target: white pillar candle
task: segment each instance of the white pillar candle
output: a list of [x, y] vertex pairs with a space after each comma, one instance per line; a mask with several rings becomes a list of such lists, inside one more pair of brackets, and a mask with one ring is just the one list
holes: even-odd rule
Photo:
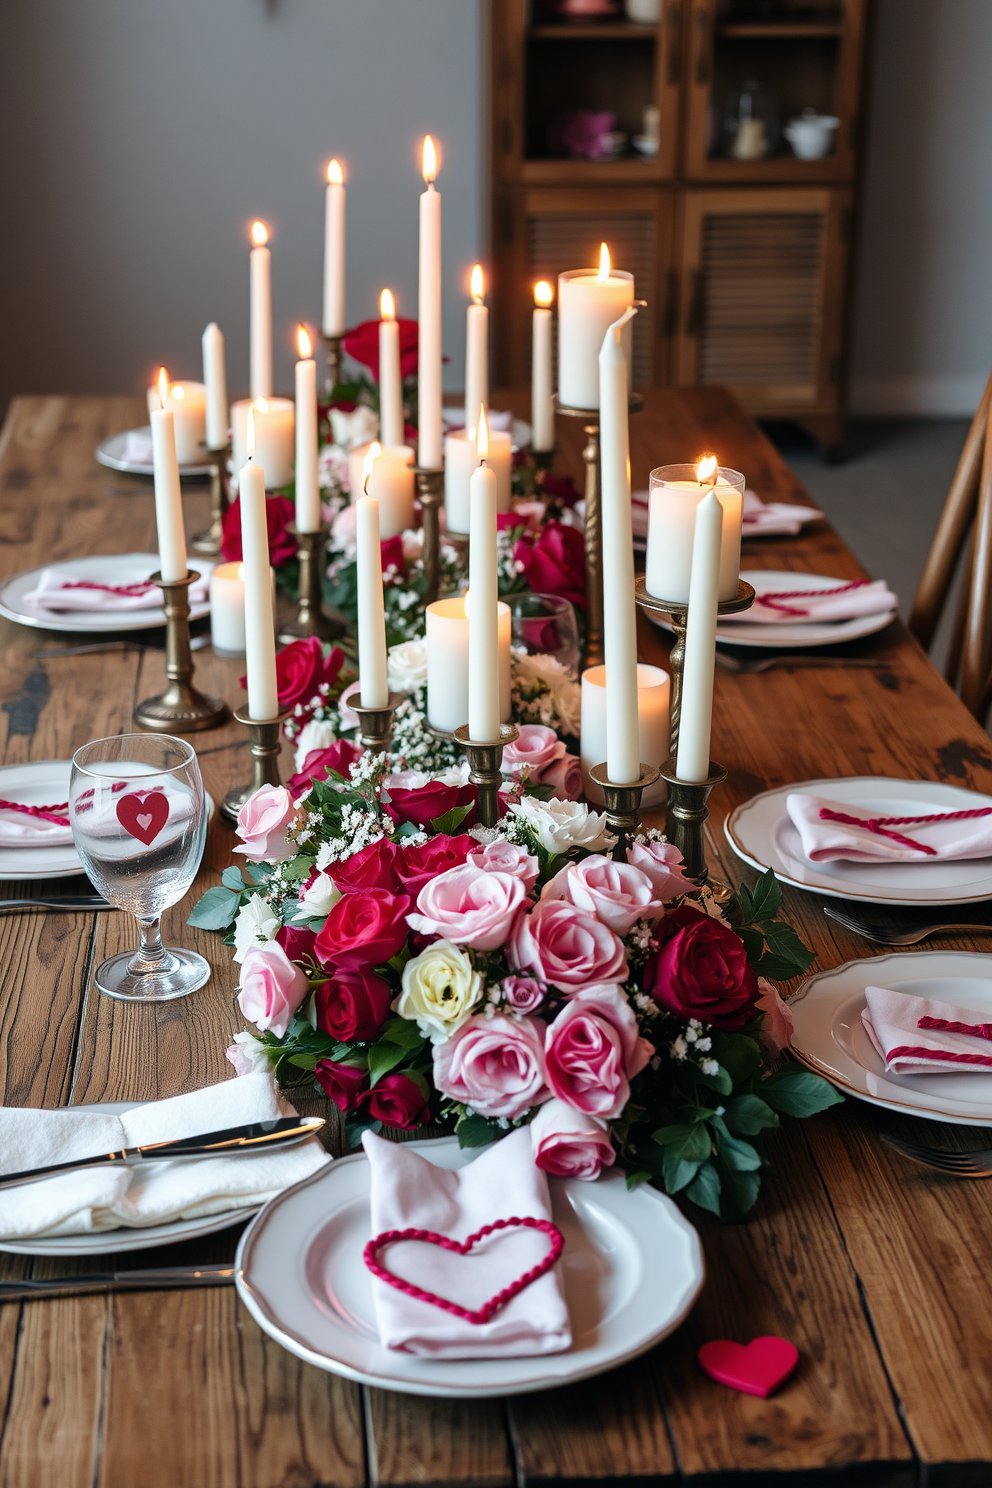
[[723, 511], [723, 532], [721, 548], [719, 596], [721, 600], [731, 600], [738, 594], [743, 498], [745, 479], [741, 472], [715, 467], [715, 457], [709, 456], [695, 466], [684, 464], [659, 467], [650, 474], [649, 514], [645, 577], [646, 592], [658, 598], [684, 603], [688, 600], [697, 507], [715, 482], [715, 490]]
[[328, 163], [325, 196], [324, 279], [322, 328], [324, 336], [341, 336], [345, 330], [345, 190], [343, 170], [339, 161], [335, 159]]
[[212, 569], [209, 580], [211, 642], [215, 652], [222, 655], [239, 656], [245, 654], [245, 588], [243, 563], [230, 562], [217, 565]]
[[270, 398], [273, 387], [271, 275], [271, 255], [268, 245], [268, 229], [264, 223], [256, 220], [251, 226], [250, 279], [250, 372], [249, 383], [251, 398]]
[[[468, 723], [470, 739], [474, 742], [493, 743], [500, 741], [497, 548], [496, 535], [496, 475], [486, 464], [481, 462], [472, 474], [470, 485], [469, 593], [467, 603], [469, 622]], [[484, 462], [488, 453], [488, 428], [483, 411], [477, 430], [478, 460]]]
[[203, 465], [206, 448], [206, 389], [203, 383], [192, 381], [170, 383], [168, 406], [174, 416], [177, 461], [181, 466]]
[[249, 411], [252, 411], [255, 433], [255, 461], [264, 471], [268, 489], [278, 489], [288, 484], [293, 478], [295, 435], [295, 411], [293, 400], [281, 398], [239, 400], [231, 406], [233, 462], [234, 469], [239, 470], [247, 461], [247, 424]]
[[358, 651], [361, 703], [362, 707], [377, 708], [388, 706], [387, 662], [378, 503], [372, 496], [360, 496], [356, 509]]
[[437, 470], [442, 465], [442, 339], [441, 302], [441, 198], [434, 185], [437, 163], [433, 140], [427, 135], [423, 145], [422, 173], [428, 189], [420, 196], [418, 332], [418, 456], [420, 467]]
[[[427, 671], [427, 718], [432, 727], [449, 733], [468, 722], [469, 635], [464, 596], [434, 602], [426, 607]], [[501, 722], [509, 722], [511, 712], [510, 668], [511, 615], [509, 605], [499, 602], [497, 609], [500, 717]]]
[[[376, 443], [369, 447], [374, 456], [367, 484], [367, 494], [376, 499], [379, 505], [380, 538], [384, 540], [414, 528], [415, 473], [412, 462], [413, 451], [404, 446], [381, 447]], [[362, 494], [359, 489], [354, 496]]]
[[297, 530], [302, 533], [318, 532], [321, 525], [321, 516], [318, 477], [318, 416], [315, 360], [311, 357], [312, 341], [306, 327], [301, 324], [297, 332], [297, 348], [300, 359], [295, 366], [295, 519]]
[[[559, 402], [562, 406], [594, 409], [599, 407], [598, 354], [608, 327], [618, 320], [633, 303], [634, 283], [632, 274], [611, 269], [608, 249], [605, 243], [601, 246], [600, 271], [575, 270], [560, 274], [558, 284], [558, 386]], [[632, 345], [629, 324], [624, 331], [624, 345], [629, 367]]]
[[[638, 663], [637, 671], [638, 761], [659, 767], [669, 758], [670, 702], [670, 684], [668, 674], [658, 667]], [[584, 670], [581, 681], [581, 730], [580, 753], [585, 795], [592, 802], [600, 806], [606, 801], [602, 789], [591, 779], [590, 769], [607, 758], [607, 716], [608, 700], [605, 665]], [[641, 802], [644, 807], [652, 807], [665, 799], [666, 782], [659, 781], [644, 791]]]
[[399, 328], [395, 315], [395, 301], [390, 289], [384, 289], [380, 296], [379, 361], [380, 435], [382, 444], [400, 446], [404, 443], [404, 421]]
[[634, 784], [639, 777], [637, 693], [637, 648], [631, 504], [627, 359], [622, 344], [623, 329], [636, 312], [632, 306], [607, 332], [599, 354], [604, 650], [607, 678], [607, 767], [610, 780], [617, 784]]
[[715, 649], [723, 511], [715, 491], [711, 490], [697, 506], [689, 594], [676, 772], [680, 780], [700, 783], [708, 780], [715, 657]]
[[152, 437], [155, 504], [161, 578], [167, 582], [183, 579], [187, 573], [185, 538], [173, 412], [166, 406], [168, 402], [168, 381], [166, 371], [162, 368], [159, 380], [161, 407], [152, 411], [150, 417]]
[[206, 328], [202, 337], [203, 374], [206, 391], [206, 443], [209, 450], [223, 449], [228, 443], [229, 423], [224, 336], [215, 322], [211, 322]]
[[[469, 494], [471, 477], [478, 463], [475, 435], [464, 429], [445, 436], [445, 522], [447, 531], [463, 535], [469, 532], [470, 518], [470, 503]], [[509, 432], [490, 430], [488, 464], [496, 477], [497, 511], [501, 513], [509, 512], [512, 504], [512, 438]]]
[[266, 516], [265, 473], [251, 460], [254, 447], [253, 418], [249, 417], [247, 434], [248, 460], [239, 473], [240, 508], [245, 594], [245, 638], [248, 703], [248, 716], [257, 720], [270, 720], [278, 715], [278, 699], [275, 662], [275, 635]]
[[554, 449], [554, 412], [552, 378], [552, 348], [553, 326], [551, 306], [553, 298], [553, 287], [546, 281], [540, 281], [534, 288], [535, 306], [532, 319], [532, 426], [531, 447], [534, 452], [546, 452]]
[[472, 302], [467, 308], [466, 331], [465, 392], [465, 426], [471, 438], [475, 438], [481, 408], [489, 406], [488, 343], [488, 309], [484, 303], [484, 278], [481, 264], [476, 264], [471, 271], [470, 288]]

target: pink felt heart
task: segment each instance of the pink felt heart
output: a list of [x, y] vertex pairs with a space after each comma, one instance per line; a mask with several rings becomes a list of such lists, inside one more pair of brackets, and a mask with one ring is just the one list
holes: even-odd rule
[[746, 1346], [727, 1340], [715, 1340], [701, 1346], [697, 1355], [700, 1366], [713, 1379], [732, 1388], [764, 1398], [768, 1396], [790, 1376], [797, 1367], [799, 1355], [795, 1345], [780, 1337], [772, 1335], [755, 1338]]
[[[562, 1253], [564, 1237], [559, 1229], [550, 1221], [526, 1217], [511, 1217], [486, 1225], [461, 1242], [434, 1232], [413, 1228], [383, 1232], [369, 1241], [364, 1249], [363, 1258], [366, 1267], [380, 1280], [408, 1295], [440, 1308], [473, 1324], [480, 1325], [486, 1323], [515, 1297], [552, 1268]], [[548, 1235], [551, 1241], [550, 1249], [542, 1261], [492, 1297], [477, 1310], [471, 1310], [408, 1282], [388, 1271], [378, 1260], [378, 1250], [393, 1242], [411, 1240], [436, 1245], [456, 1254], [467, 1255], [477, 1243], [490, 1234], [514, 1227], [537, 1229]]]
[[169, 802], [167, 796], [160, 790], [148, 792], [132, 793], [124, 796], [117, 802], [116, 813], [119, 822], [128, 833], [146, 845], [150, 845], [160, 833], [169, 818]]

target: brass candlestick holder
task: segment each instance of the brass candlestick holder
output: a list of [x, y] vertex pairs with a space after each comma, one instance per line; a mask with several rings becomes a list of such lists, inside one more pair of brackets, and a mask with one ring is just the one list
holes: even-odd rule
[[482, 743], [470, 740], [468, 725], [464, 725], [455, 730], [452, 736], [464, 751], [469, 762], [469, 781], [478, 787], [478, 823], [485, 827], [494, 827], [498, 820], [498, 791], [502, 782], [501, 763], [504, 747], [514, 742], [518, 737], [518, 730], [513, 724], [500, 726], [500, 740], [495, 743]]
[[[635, 603], [646, 612], [667, 616], [675, 637], [670, 656], [671, 687], [669, 748], [673, 759], [677, 751], [679, 734], [688, 604], [682, 601], [676, 602], [657, 598], [647, 593], [644, 574], [635, 577]], [[718, 603], [718, 618], [745, 611], [751, 607], [755, 598], [755, 589], [743, 580], [739, 580], [737, 597]]]
[[190, 605], [188, 595], [189, 588], [200, 575], [192, 569], [180, 580], [165, 582], [158, 571], [150, 579], [162, 588], [166, 627], [166, 673], [169, 683], [162, 694], [145, 700], [136, 707], [134, 718], [136, 725], [148, 731], [176, 734], [203, 731], [220, 725], [228, 716], [228, 706], [220, 699], [200, 693], [191, 685], [194, 671], [189, 632]]
[[418, 497], [421, 504], [424, 540], [423, 551], [423, 562], [427, 586], [426, 603], [433, 603], [438, 597], [440, 570], [440, 507], [444, 498], [444, 469], [430, 469], [418, 466], [415, 470]]
[[642, 793], [657, 781], [661, 773], [658, 767], [641, 763], [638, 781], [628, 784], [616, 784], [609, 779], [607, 763], [600, 763], [590, 768], [590, 776], [603, 791], [606, 803], [605, 810], [611, 833], [616, 834], [617, 842], [613, 850], [613, 857], [620, 861], [626, 861], [626, 850], [639, 828], [639, 810]]
[[244, 803], [261, 788], [266, 785], [278, 786], [280, 782], [279, 763], [281, 727], [288, 713], [266, 720], [256, 720], [249, 717], [246, 712], [235, 711], [234, 718], [249, 729], [252, 763], [252, 774], [250, 782], [241, 787], [236, 787], [227, 793], [220, 807], [220, 811], [224, 818], [233, 824], [237, 823], [240, 810]]
[[281, 644], [287, 644], [295, 640], [312, 636], [329, 641], [338, 639], [346, 633], [346, 627], [342, 620], [335, 619], [324, 610], [322, 600], [323, 569], [329, 528], [322, 526], [315, 532], [300, 533], [293, 524], [288, 530], [296, 539], [299, 564], [298, 607], [294, 618], [279, 625], [278, 637]]
[[676, 772], [676, 759], [674, 755], [661, 767], [660, 775], [668, 783], [668, 801], [666, 823], [667, 840], [678, 848], [682, 855], [684, 876], [700, 887], [708, 886], [718, 900], [725, 901], [733, 897], [727, 885], [710, 882], [706, 860], [704, 836], [704, 825], [708, 815], [707, 799], [712, 789], [727, 778], [727, 770], [710, 761], [708, 779], [700, 783], [680, 780]]
[[324, 392], [326, 397], [330, 398], [340, 381], [342, 345], [342, 335], [330, 336], [322, 333], [324, 342], [326, 363]]
[[211, 478], [210, 507], [211, 522], [209, 528], [191, 539], [190, 550], [203, 557], [220, 557], [223, 531], [223, 518], [229, 503], [228, 495], [227, 464], [231, 451], [230, 443], [222, 448], [208, 450]]
[[386, 705], [380, 708], [365, 707], [353, 701], [349, 701], [349, 705], [358, 716], [360, 725], [360, 741], [364, 749], [376, 754], [384, 753], [388, 748], [391, 737], [395, 710], [405, 698], [406, 694], [389, 691]]

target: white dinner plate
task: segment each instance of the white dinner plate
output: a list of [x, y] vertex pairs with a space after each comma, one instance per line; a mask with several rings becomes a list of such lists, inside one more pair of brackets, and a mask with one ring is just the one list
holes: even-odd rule
[[[492, 424], [492, 428], [511, 432], [511, 443], [514, 451], [529, 447], [532, 435], [532, 426], [526, 421], [513, 417], [508, 426], [505, 425], [505, 417], [494, 410], [493, 417], [501, 420]], [[445, 406], [442, 411], [443, 421], [446, 431], [466, 427], [465, 412], [463, 407]]]
[[[162, 606], [128, 611], [85, 611], [57, 612], [24, 604], [23, 596], [35, 589], [43, 571], [65, 569], [75, 577], [103, 583], [130, 584], [144, 581], [159, 569], [160, 560], [157, 554], [91, 555], [48, 565], [14, 575], [0, 584], [0, 614], [20, 624], [41, 629], [72, 632], [121, 632], [153, 628], [166, 624]], [[192, 556], [191, 567], [207, 578], [214, 565], [213, 560]], [[209, 603], [204, 601], [191, 605], [190, 620], [198, 620], [209, 614]]]
[[814, 864], [805, 859], [799, 833], [788, 815], [785, 798], [792, 793], [816, 794], [879, 816], [918, 816], [933, 812], [992, 806], [992, 798], [943, 783], [875, 777], [803, 781], [761, 793], [736, 808], [724, 821], [725, 835], [739, 858], [762, 871], [771, 867], [779, 880], [812, 892], [869, 903], [909, 906], [933, 906], [969, 903], [992, 898], [992, 858], [937, 862], [871, 863], [844, 860]]
[[992, 1126], [992, 1072], [885, 1074], [883, 1061], [873, 1047], [861, 1021], [866, 986], [879, 986], [914, 996], [943, 1001], [976, 1013], [984, 1021], [992, 1021], [992, 956], [983, 953], [934, 951], [888, 954], [851, 962], [810, 977], [788, 1002], [794, 1021], [793, 1053], [808, 1066], [856, 1098], [900, 1113], [959, 1124]]
[[[371, 1279], [361, 1257], [370, 1233], [370, 1167], [363, 1152], [336, 1161], [271, 1201], [242, 1236], [236, 1260], [236, 1282], [241, 1298], [262, 1328], [289, 1351], [321, 1368], [359, 1382], [409, 1394], [455, 1398], [482, 1398], [531, 1392], [596, 1375], [644, 1352], [675, 1329], [688, 1314], [704, 1282], [704, 1268], [699, 1236], [671, 1200], [644, 1184], [628, 1192], [622, 1173], [608, 1169], [596, 1182], [550, 1179], [554, 1219], [567, 1239], [561, 1265], [573, 1337], [569, 1351], [539, 1358], [439, 1361], [382, 1348], [374, 1319]], [[409, 1144], [438, 1166], [458, 1169], [478, 1155], [478, 1150], [460, 1150], [454, 1137]]]
[[[840, 621], [818, 623], [763, 623], [743, 621], [725, 621], [717, 625], [717, 640], [723, 644], [757, 647], [765, 649], [796, 649], [817, 648], [849, 641], [876, 633], [889, 625], [897, 615], [894, 609]], [[792, 588], [827, 590], [843, 586], [848, 580], [795, 572], [741, 570], [741, 575], [760, 594]], [[648, 617], [661, 627], [670, 630], [672, 625], [666, 616], [649, 612]]]
[[[78, 1256], [112, 1254], [141, 1250], [206, 1236], [243, 1222], [259, 1211], [260, 1205], [254, 1204], [207, 1217], [173, 1222], [139, 1229], [127, 1227], [90, 1234], [57, 1236], [34, 1240], [0, 1240], [0, 1252], [39, 1256]], [[100, 1113], [119, 1114], [138, 1106], [140, 1101], [90, 1103], [75, 1109]]]
[[[124, 456], [130, 432], [142, 434], [151, 439], [150, 425], [143, 428], [119, 433], [103, 441], [97, 448], [95, 455], [97, 461], [106, 467], [119, 471], [136, 475], [152, 476], [154, 472], [152, 463], [129, 461]], [[179, 468], [180, 476], [208, 476], [211, 472], [211, 465], [203, 463], [181, 464]]]

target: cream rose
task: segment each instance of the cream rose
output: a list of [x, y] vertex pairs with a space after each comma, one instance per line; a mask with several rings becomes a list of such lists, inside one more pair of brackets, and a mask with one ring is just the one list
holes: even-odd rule
[[387, 681], [390, 689], [399, 692], [411, 692], [426, 685], [427, 679], [427, 649], [425, 640], [414, 640], [392, 646], [387, 654]]
[[607, 832], [605, 815], [592, 812], [584, 803], [553, 798], [546, 802], [530, 796], [525, 796], [510, 807], [510, 812], [533, 830], [544, 847], [553, 854], [563, 854], [573, 847], [582, 847], [594, 852], [613, 848], [617, 839]]
[[435, 1044], [443, 1042], [465, 1023], [482, 994], [482, 975], [474, 970], [469, 956], [451, 942], [443, 939], [434, 943], [418, 956], [407, 962], [402, 975], [402, 992], [393, 1009], [402, 1017], [416, 1022], [421, 1033]]

